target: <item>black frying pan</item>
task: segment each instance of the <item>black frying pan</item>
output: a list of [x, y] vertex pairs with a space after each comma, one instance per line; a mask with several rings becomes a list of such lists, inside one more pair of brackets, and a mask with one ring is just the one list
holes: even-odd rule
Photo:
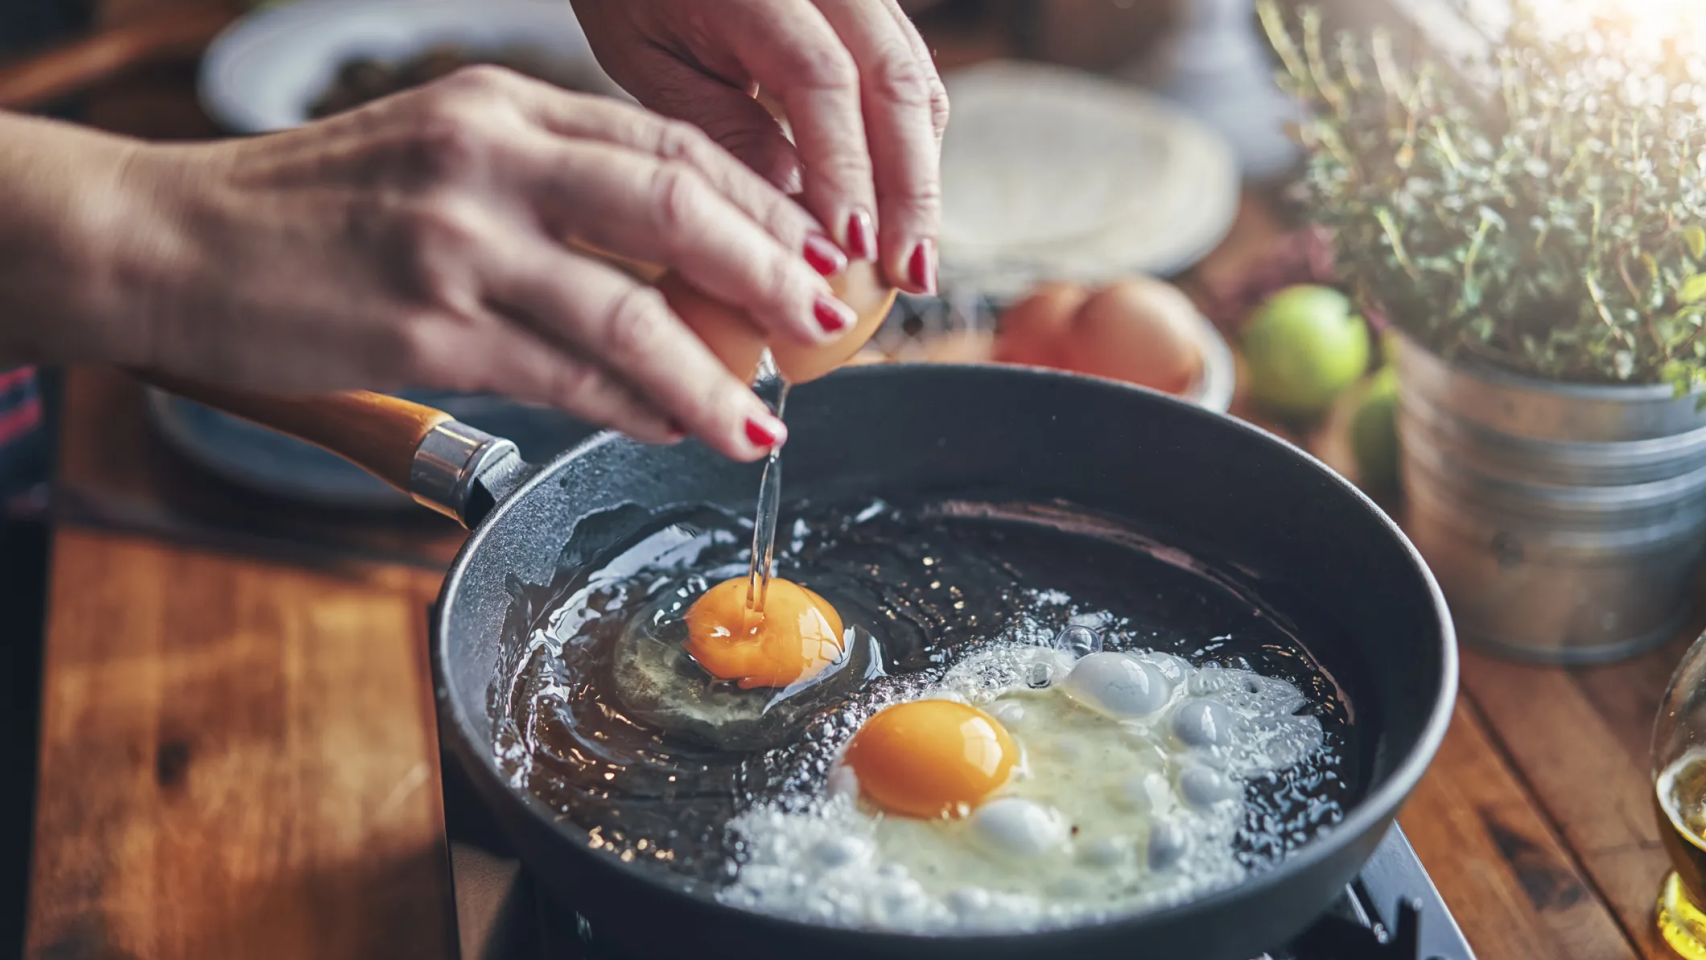
[[432, 622], [432, 654], [445, 744], [532, 870], [600, 936], [642, 956], [661, 958], [1011, 958], [1096, 957], [1243, 960], [1291, 940], [1323, 912], [1369, 857], [1438, 747], [1451, 715], [1457, 680], [1455, 641], [1444, 600], [1427, 568], [1397, 527], [1351, 485], [1293, 447], [1240, 422], [1149, 391], [1081, 377], [1016, 367], [900, 365], [850, 369], [796, 388], [789, 401], [791, 438], [785, 453], [787, 496], [818, 501], [999, 489], [1011, 497], [1064, 500], [1168, 535], [1180, 547], [1237, 568], [1278, 611], [1325, 611], [1340, 629], [1306, 641], [1308, 652], [1346, 691], [1362, 748], [1358, 792], [1343, 821], [1278, 864], [1219, 894], [1119, 921], [1028, 935], [933, 937], [851, 932], [745, 913], [661, 883], [654, 869], [590, 848], [587, 834], [506, 784], [493, 759], [489, 698], [502, 639], [539, 612], [517, 609], [518, 586], [552, 583], [566, 540], [582, 518], [604, 516], [606, 529], [576, 535], [614, 545], [634, 532], [608, 522], [613, 508], [707, 502], [749, 510], [757, 487], [757, 467], [732, 464], [696, 444], [652, 448], [612, 435], [599, 435], [541, 468], [524, 464], [510, 445], [411, 404], [361, 393], [284, 402], [157, 380], [159, 385], [329, 448], [467, 524], [473, 531], [446, 578]]

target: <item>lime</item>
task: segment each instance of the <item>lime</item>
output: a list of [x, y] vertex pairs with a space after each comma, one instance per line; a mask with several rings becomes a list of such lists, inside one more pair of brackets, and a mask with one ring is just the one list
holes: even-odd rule
[[1371, 489], [1391, 489], [1397, 484], [1399, 443], [1396, 425], [1397, 389], [1396, 367], [1386, 365], [1359, 387], [1360, 397], [1350, 422], [1350, 444], [1364, 486]]
[[1338, 395], [1360, 379], [1367, 369], [1370, 351], [1370, 336], [1364, 321], [1352, 311], [1350, 300], [1334, 289], [1313, 285], [1298, 285], [1281, 290], [1267, 300], [1243, 330], [1239, 341], [1251, 373], [1251, 397], [1258, 403], [1280, 413], [1304, 416], [1320, 415]]
[[1396, 362], [1400, 348], [1400, 336], [1396, 329], [1388, 328], [1377, 338], [1376, 351], [1374, 362], [1376, 366]]

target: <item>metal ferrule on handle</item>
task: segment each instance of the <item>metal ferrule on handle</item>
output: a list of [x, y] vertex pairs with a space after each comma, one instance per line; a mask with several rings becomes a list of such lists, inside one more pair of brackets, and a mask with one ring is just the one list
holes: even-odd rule
[[465, 524], [470, 521], [470, 508], [479, 479], [497, 463], [507, 458], [519, 458], [519, 451], [514, 443], [453, 420], [447, 420], [433, 426], [422, 439], [415, 453], [409, 476], [409, 493], [416, 502]]
[[397, 397], [359, 391], [288, 397], [262, 394], [145, 371], [132, 373], [145, 383], [321, 447], [359, 466], [421, 504], [470, 527], [477, 525], [506, 493], [533, 473], [513, 443], [456, 421], [447, 413]]

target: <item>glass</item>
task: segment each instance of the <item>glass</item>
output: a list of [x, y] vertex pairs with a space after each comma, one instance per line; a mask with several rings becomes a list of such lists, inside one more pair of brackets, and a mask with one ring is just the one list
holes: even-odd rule
[[1655, 722], [1651, 753], [1654, 808], [1661, 836], [1673, 869], [1664, 881], [1658, 903], [1657, 920], [1661, 934], [1673, 950], [1686, 960], [1706, 960], [1706, 857], [1706, 635], [1692, 644], [1672, 677]]

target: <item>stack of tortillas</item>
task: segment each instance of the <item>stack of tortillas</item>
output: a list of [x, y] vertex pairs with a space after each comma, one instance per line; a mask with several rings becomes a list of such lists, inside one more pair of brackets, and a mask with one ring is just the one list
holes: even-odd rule
[[1211, 129], [1137, 87], [1063, 68], [996, 61], [956, 72], [945, 78], [953, 108], [943, 154], [944, 210], [940, 247], [942, 281], [945, 287], [969, 288], [995, 299], [1012, 299], [1042, 280], [1067, 279], [1093, 283], [1132, 273], [1167, 275], [1186, 269], [1224, 238], [1238, 210], [1239, 172], [1231, 148]]

